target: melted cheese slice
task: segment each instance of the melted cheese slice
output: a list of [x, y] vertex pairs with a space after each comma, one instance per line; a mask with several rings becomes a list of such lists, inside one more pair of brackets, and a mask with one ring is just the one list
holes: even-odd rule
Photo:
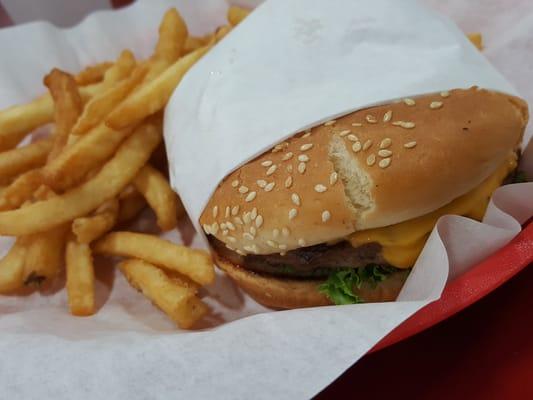
[[509, 173], [515, 169], [517, 165], [515, 154], [507, 160], [489, 177], [473, 190], [431, 213], [397, 224], [384, 227], [355, 232], [346, 238], [354, 247], [367, 243], [376, 242], [382, 246], [382, 255], [389, 264], [399, 268], [409, 268], [413, 266], [421, 251], [431, 231], [440, 217], [449, 214], [466, 216], [478, 220], [482, 220], [492, 193], [498, 188]]

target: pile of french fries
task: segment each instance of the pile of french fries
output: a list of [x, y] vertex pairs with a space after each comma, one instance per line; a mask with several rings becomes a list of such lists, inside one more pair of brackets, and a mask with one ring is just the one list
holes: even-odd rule
[[[159, 37], [153, 54], [148, 60], [136, 60], [131, 50], [124, 50], [115, 61], [93, 65], [74, 75], [54, 68], [43, 80], [48, 93], [31, 102], [0, 111], [0, 203], [0, 235], [15, 236], [16, 241], [5, 257], [0, 260], [0, 293], [13, 293], [27, 286], [37, 290], [56, 278], [65, 265], [69, 308], [72, 315], [93, 315], [95, 309], [93, 253], [124, 257], [119, 268], [133, 287], [139, 290], [181, 327], [188, 328], [208, 312], [208, 307], [197, 297], [200, 286], [212, 283], [215, 277], [212, 260], [207, 252], [177, 245], [148, 234], [115, 230], [132, 220], [148, 205], [154, 212], [159, 228], [163, 231], [174, 229], [184, 210], [176, 194], [171, 190], [166, 176], [150, 163], [157, 165], [154, 153], [161, 145], [163, 111], [174, 89], [187, 71], [249, 13], [245, 10], [233, 6], [228, 13], [229, 24], [204, 37], [193, 37], [188, 34], [186, 24], [175, 8], [166, 11], [159, 28]], [[49, 136], [19, 146], [34, 130], [51, 123]]]

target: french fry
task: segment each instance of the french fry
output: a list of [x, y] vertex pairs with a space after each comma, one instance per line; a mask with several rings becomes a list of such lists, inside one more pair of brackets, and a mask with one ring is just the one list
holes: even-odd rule
[[236, 6], [232, 6], [228, 8], [227, 16], [228, 22], [233, 26], [237, 25], [249, 15], [251, 11], [247, 9]]
[[143, 196], [136, 192], [134, 195], [126, 197], [120, 199], [119, 211], [117, 221], [117, 223], [124, 223], [129, 221], [136, 217], [147, 205], [145, 200]]
[[6, 255], [0, 261], [0, 293], [8, 293], [23, 287], [23, 278], [24, 266], [26, 255], [26, 247], [23, 238], [17, 238], [15, 243]]
[[111, 230], [117, 221], [119, 207], [119, 203], [117, 199], [111, 199], [100, 206], [92, 216], [76, 218], [72, 223], [72, 231], [76, 236], [78, 243], [89, 243], [105, 234]]
[[40, 284], [44, 281], [56, 277], [64, 260], [64, 254], [65, 240], [68, 229], [68, 225], [61, 226], [48, 231], [31, 235], [26, 238], [28, 242], [26, 255], [26, 259], [24, 265], [23, 281], [25, 285]]
[[230, 26], [221, 26], [223, 27], [218, 28], [216, 32], [215, 31], [214, 39], [213, 39], [215, 43], [217, 43], [223, 39], [230, 31], [231, 33], [232, 27]]
[[35, 169], [26, 172], [20, 175], [8, 186], [4, 189], [0, 195], [0, 211], [10, 210], [21, 206], [25, 201], [30, 200], [34, 192], [43, 182], [42, 174], [40, 169]]
[[144, 197], [157, 216], [157, 223], [161, 230], [166, 231], [175, 228], [177, 224], [178, 214], [184, 215], [184, 210], [182, 205], [177, 196], [170, 187], [168, 181], [159, 171], [147, 164], [140, 171], [133, 182], [136, 188]]
[[85, 86], [91, 84], [97, 83], [102, 81], [105, 73], [113, 64], [112, 62], [103, 62], [87, 67], [78, 73], [75, 77], [76, 83], [81, 86]]
[[136, 66], [136, 62], [135, 58], [133, 54], [130, 50], [123, 50], [116, 61], [105, 73], [103, 79], [103, 89], [107, 89], [116, 83], [128, 77], [132, 73]]
[[67, 142], [68, 136], [79, 117], [82, 111], [83, 104], [78, 89], [77, 84], [73, 76], [65, 72], [58, 69], [53, 69], [44, 79], [44, 84], [49, 90], [54, 102], [54, 120], [55, 124], [54, 133], [54, 144], [48, 156], [48, 160], [54, 159], [61, 151]]
[[140, 83], [146, 74], [147, 70], [147, 66], [138, 66], [133, 72], [131, 76], [117, 83], [110, 89], [94, 96], [86, 105], [81, 116], [72, 129], [72, 135], [82, 135], [97, 125]]
[[95, 310], [95, 293], [94, 289], [95, 283], [94, 269], [91, 251], [89, 245], [77, 243], [73, 236], [67, 242], [65, 255], [66, 263], [66, 284], [70, 313], [77, 316], [86, 316], [94, 314]]
[[191, 327], [208, 312], [208, 307], [199, 299], [195, 296], [195, 292], [192, 288], [183, 287], [177, 284], [162, 271], [155, 266], [147, 262], [140, 260], [128, 260], [119, 264], [119, 268], [133, 287], [141, 292], [158, 307], [170, 317], [179, 327], [187, 329]]
[[210, 46], [205, 46], [181, 58], [172, 65], [156, 78], [140, 87], [136, 92], [132, 94], [111, 113], [106, 120], [106, 124], [110, 127], [116, 130], [124, 129], [136, 124], [146, 117], [162, 110], [168, 101], [173, 91], [187, 71], [209, 50]]
[[470, 33], [466, 35], [468, 38], [475, 47], [479, 50], [483, 50], [483, 42], [481, 33]]
[[121, 145], [112, 159], [107, 162], [95, 176], [84, 183], [54, 198], [44, 201], [37, 202], [28, 206], [15, 210], [0, 212], [0, 234], [14, 236], [20, 236], [45, 231], [81, 216], [86, 215], [106, 201], [117, 196], [121, 191], [136, 175], [149, 158], [151, 153], [157, 146], [161, 140], [161, 128], [159, 123], [154, 121], [145, 123], [138, 127], [132, 135]]
[[127, 257], [138, 258], [170, 270], [176, 271], [190, 278], [194, 281], [203, 285], [208, 284], [213, 282], [215, 277], [212, 259], [206, 251], [196, 249], [192, 249], [169, 242], [153, 235], [122, 231], [124, 232], [112, 232], [94, 243], [93, 250], [97, 253]]
[[25, 146], [6, 151], [0, 154], [0, 181], [4, 182], [20, 174], [41, 166], [45, 163], [53, 144], [53, 138], [46, 138]]

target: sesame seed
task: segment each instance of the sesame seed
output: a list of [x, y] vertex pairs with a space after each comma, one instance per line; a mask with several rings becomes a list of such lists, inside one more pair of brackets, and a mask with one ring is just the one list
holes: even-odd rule
[[414, 100], [411, 98], [406, 98], [402, 100], [406, 105], [410, 106], [414, 106], [416, 104], [415, 100]]
[[385, 158], [381, 160], [380, 160], [378, 164], [380, 168], [387, 168], [391, 163], [392, 158]]
[[246, 202], [250, 202], [254, 200], [256, 196], [256, 192], [254, 191], [250, 192], [246, 197], [245, 200]]
[[335, 124], [336, 122], [336, 120], [330, 120], [326, 122], [325, 121], [324, 126], [331, 126]]
[[243, 220], [245, 224], [249, 224], [251, 221], [250, 212], [245, 212], [243, 215]]
[[434, 101], [430, 103], [430, 109], [438, 109], [442, 107], [443, 103], [443, 102], [438, 101]]
[[278, 247], [278, 245], [275, 241], [269, 240], [267, 240], [267, 244], [271, 247], [276, 248]]
[[253, 235], [247, 232], [244, 232], [242, 236], [244, 236], [242, 237], [251, 241], [253, 241], [255, 239]]
[[362, 146], [360, 142], [358, 141], [354, 143], [353, 142], [352, 149], [355, 153], [359, 152], [362, 148]]
[[303, 154], [298, 156], [298, 160], [302, 162], [307, 162], [309, 161], [309, 157], [307, 155]]
[[214, 222], [211, 226], [211, 231], [214, 235], [215, 234], [217, 233], [219, 228], [219, 224], [216, 222]]
[[349, 140], [353, 142], [355, 142], [359, 140], [357, 136], [353, 134], [349, 134], [351, 135], [348, 135], [347, 139], [348, 137], [348, 141]]
[[303, 144], [300, 148], [301, 151], [306, 151], [310, 149], [314, 146], [312, 143], [305, 143], [307, 144]]
[[383, 149], [378, 151], [378, 155], [381, 157], [390, 157], [392, 155], [392, 151], [385, 149]]
[[376, 117], [370, 114], [367, 114], [365, 118], [367, 122], [372, 123], [377, 123], [377, 121]]
[[248, 192], [249, 191], [248, 187], [244, 186], [240, 186], [238, 190], [241, 194], [244, 194]]
[[298, 239], [298, 245], [303, 247], [306, 246], [306, 242], [303, 238], [299, 238], [301, 239]]
[[368, 139], [370, 140], [365, 141], [365, 143], [363, 145], [363, 150], [365, 150], [365, 151], [371, 147], [372, 145], [372, 140]]
[[223, 236], [227, 236], [229, 232], [227, 229], [223, 229], [225, 230], [222, 230], [222, 234]]
[[285, 250], [287, 249], [287, 245], [283, 244], [281, 244], [277, 247], [281, 250]]
[[234, 222], [239, 225], [243, 225], [243, 222], [241, 218], [237, 216], [238, 217], [234, 217]]
[[267, 161], [263, 161], [261, 164], [262, 166], [267, 167], [271, 166], [274, 163], [270, 160], [265, 160]]
[[214, 206], [212, 210], [213, 219], [214, 218], [216, 218], [218, 214], [218, 206]]
[[[286, 251], [282, 251], [279, 253], [281, 256], [285, 256], [286, 255]], [[270, 297], [273, 297], [268, 293], [267, 295]]]
[[224, 230], [226, 230], [226, 224], [227, 223], [223, 222], [220, 224], [220, 228]]
[[405, 143], [403, 146], [406, 148], [410, 149], [415, 147], [417, 143], [416, 141], [410, 141], [412, 142]]
[[376, 161], [376, 157], [375, 154], [371, 154], [367, 157], [366, 162], [366, 163], [369, 167], [370, 166], [374, 165]]
[[281, 151], [283, 147], [279, 144], [278, 144], [275, 146], [274, 147], [271, 152], [274, 153]]
[[277, 238], [278, 237], [280, 232], [279, 229], [275, 228], [274, 230], [273, 228], [272, 234], [274, 238]]
[[270, 166], [266, 172], [266, 175], [269, 176], [271, 175], [276, 171], [277, 167], [276, 165], [271, 165], [273, 166]]
[[275, 186], [275, 182], [273, 181], [269, 183], [264, 187], [264, 189], [266, 192], [270, 192], [274, 187]]
[[260, 228], [262, 226], [263, 222], [263, 217], [262, 215], [258, 215], [255, 220], [255, 224], [257, 228]]
[[306, 169], [306, 165], [305, 162], [300, 162], [298, 165], [298, 171], [302, 174], [304, 173]]
[[302, 138], [307, 138], [311, 135], [311, 131], [306, 131], [306, 132], [303, 136], [302, 134]]
[[257, 185], [261, 188], [263, 188], [267, 185], [267, 181], [261, 179], [256, 181]]
[[390, 138], [386, 138], [382, 140], [379, 147], [382, 149], [384, 149], [388, 148], [392, 144], [392, 140]]
[[232, 251], [236, 250], [231, 246], [228, 244], [226, 244], [225, 247]]
[[340, 133], [339, 131], [339, 136], [343, 137], [351, 133], [352, 132], [348, 129], [344, 130], [343, 129]]
[[330, 185], [334, 185], [337, 181], [338, 180], [338, 176], [337, 172], [332, 172], [329, 179]]
[[233, 180], [231, 184], [232, 187], [236, 188], [239, 184], [239, 180]]
[[257, 253], [257, 247], [256, 249], [255, 245], [251, 245], [253, 246], [243, 246], [244, 250], [249, 251], [247, 252]]
[[293, 153], [291, 152], [287, 152], [282, 158], [283, 161], [286, 161], [292, 158], [293, 157]]
[[235, 227], [233, 223], [229, 221], [226, 221], [226, 226], [229, 230], [234, 231], [235, 229]]
[[384, 114], [383, 118], [383, 122], [389, 122], [392, 118], [392, 110], [389, 110]]
[[290, 235], [290, 231], [289, 228], [285, 227], [283, 227], [282, 230], [282, 234], [284, 237], [288, 237]]
[[257, 231], [255, 227], [253, 226], [251, 226], [250, 229], [250, 233], [254, 236], [256, 235]]
[[228, 206], [226, 206], [225, 213], [225, 218], [229, 218], [230, 214], [230, 207]]
[[209, 234], [211, 229], [211, 227], [207, 224], [203, 224], [203, 228], [205, 232]]
[[351, 124], [353, 127], [359, 127], [364, 126], [362, 125], [364, 124], [355, 122]]
[[414, 122], [404, 121], [395, 121], [397, 122], [393, 122], [392, 125], [397, 126], [399, 126], [406, 129], [410, 129], [415, 127], [415, 123]]
[[291, 200], [295, 205], [300, 206], [301, 204], [300, 198], [298, 194], [294, 193], [292, 193], [291, 196]]
[[226, 239], [232, 243], [235, 243], [236, 242], [236, 238], [232, 236], [227, 236]]
[[288, 215], [289, 219], [290, 220], [294, 219], [297, 215], [297, 209], [293, 208], [289, 211]]
[[246, 253], [239, 249], [234, 250], [240, 255], [243, 256], [247, 255], [246, 254]]
[[292, 184], [292, 176], [288, 176], [286, 180], [285, 181], [285, 188], [290, 188]]
[[251, 212], [250, 216], [252, 220], [255, 220], [258, 214], [258, 212], [256, 207], [254, 207]]
[[315, 184], [314, 190], [319, 193], [322, 193], [326, 191], [327, 189], [327, 187], [321, 184], [317, 184], [316, 186]]
[[322, 220], [322, 222], [326, 222], [331, 219], [331, 214], [328, 210], [324, 210], [326, 211], [323, 211], [321, 216]]
[[287, 165], [286, 170], [287, 168], [287, 172], [292, 173], [293, 169], [293, 168], [292, 164], [288, 164], [290, 165]]
[[447, 91], [442, 91], [441, 93], [440, 91], [440, 96], [444, 98], [446, 98], [450, 96], [450, 93]]

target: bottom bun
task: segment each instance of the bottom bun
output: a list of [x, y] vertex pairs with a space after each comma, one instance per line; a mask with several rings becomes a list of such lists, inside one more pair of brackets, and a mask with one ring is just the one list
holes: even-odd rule
[[[242, 268], [215, 254], [214, 256], [216, 264], [240, 287], [256, 301], [263, 305], [272, 308], [287, 309], [320, 306], [333, 304], [325, 295], [319, 292], [318, 288], [325, 280], [309, 280], [280, 278], [268, 275], [262, 275]], [[408, 275], [408, 271], [400, 271], [390, 275], [387, 279], [379, 283], [374, 287], [367, 283], [363, 283], [360, 288], [354, 288], [354, 293], [366, 302], [378, 302], [395, 301]]]

